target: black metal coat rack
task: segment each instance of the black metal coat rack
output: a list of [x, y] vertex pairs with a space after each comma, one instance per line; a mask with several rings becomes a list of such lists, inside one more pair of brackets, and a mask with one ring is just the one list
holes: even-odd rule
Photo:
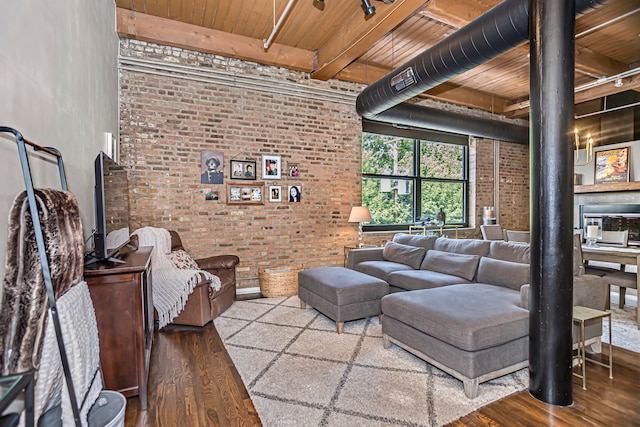
[[[50, 313], [52, 318], [63, 369], [72, 408], [75, 423], [77, 427], [81, 426], [78, 404], [72, 380], [69, 363], [65, 349], [51, 276], [40, 219], [38, 214], [32, 178], [26, 149], [26, 145], [33, 147], [34, 151], [45, 153], [56, 158], [61, 182], [62, 190], [68, 190], [62, 155], [58, 150], [52, 147], [44, 147], [25, 139], [21, 133], [15, 129], [8, 127], [0, 126], [0, 133], [10, 133], [14, 135], [17, 145], [31, 215], [45, 284]], [[27, 427], [33, 427], [34, 423], [33, 398], [33, 385], [34, 371], [22, 374], [14, 375], [10, 377], [0, 378], [0, 382], [4, 381], [14, 381], [14, 385], [0, 400], [0, 409], [7, 407], [10, 401], [14, 399], [20, 389], [25, 389], [25, 399], [26, 421]]]

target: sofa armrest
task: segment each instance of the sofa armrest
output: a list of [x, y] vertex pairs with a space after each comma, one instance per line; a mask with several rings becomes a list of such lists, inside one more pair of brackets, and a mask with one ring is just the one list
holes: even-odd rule
[[[607, 288], [606, 284], [602, 278], [594, 275], [584, 274], [585, 275], [573, 276], [573, 306], [582, 306], [604, 311]], [[529, 306], [530, 284], [525, 284], [520, 289], [521, 307], [530, 310]]]
[[234, 255], [221, 255], [219, 256], [213, 256], [201, 259], [195, 260], [199, 267], [203, 270], [207, 270], [232, 269], [239, 263], [239, 258]]
[[383, 261], [383, 248], [363, 248], [353, 249], [348, 252], [348, 268], [353, 269], [359, 263], [367, 261]]
[[521, 286], [520, 290], [520, 294], [521, 302], [520, 306], [525, 309], [530, 310], [529, 302], [530, 284], [526, 284]]

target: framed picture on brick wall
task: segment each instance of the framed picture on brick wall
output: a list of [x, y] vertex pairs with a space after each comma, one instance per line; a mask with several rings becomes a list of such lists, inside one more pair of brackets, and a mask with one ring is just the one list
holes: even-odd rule
[[288, 162], [287, 165], [288, 176], [291, 178], [299, 178], [300, 174], [300, 172], [299, 163], [296, 163]]
[[221, 152], [201, 151], [201, 184], [223, 184], [224, 180], [223, 165], [224, 167], [224, 154]]
[[282, 200], [282, 196], [281, 191], [282, 193], [282, 187], [278, 185], [279, 186], [269, 186], [269, 201], [272, 202], [281, 202]]
[[281, 179], [281, 156], [262, 155], [262, 179]]
[[256, 180], [256, 161], [235, 160], [231, 159], [230, 162], [230, 167], [231, 171], [230, 178], [240, 180]]
[[227, 184], [227, 204], [264, 205], [264, 184]]

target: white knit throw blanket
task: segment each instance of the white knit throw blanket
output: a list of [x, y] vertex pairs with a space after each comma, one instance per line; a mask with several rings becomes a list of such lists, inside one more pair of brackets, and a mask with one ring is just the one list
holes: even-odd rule
[[[87, 284], [83, 281], [70, 288], [56, 303], [58, 311], [65, 349], [70, 368], [73, 385], [77, 400], [81, 422], [84, 427], [88, 425], [87, 415], [103, 388], [102, 376], [99, 370], [100, 361], [98, 332], [94, 309]], [[62, 421], [64, 426], [75, 424], [70, 399], [62, 369], [62, 365], [55, 332], [50, 313], [45, 334], [40, 367], [35, 386], [35, 419], [37, 420], [42, 413], [57, 404], [62, 403]]]
[[169, 324], [183, 310], [189, 295], [193, 292], [196, 285], [202, 280], [202, 276], [211, 281], [211, 286], [216, 290], [221, 289], [221, 283], [219, 278], [205, 271], [188, 269], [178, 269], [168, 256], [171, 252], [171, 238], [167, 229], [152, 227], [143, 227], [132, 233], [138, 236], [139, 246], [155, 246], [151, 256], [153, 282], [152, 287], [153, 304], [158, 313], [159, 323], [159, 329]]

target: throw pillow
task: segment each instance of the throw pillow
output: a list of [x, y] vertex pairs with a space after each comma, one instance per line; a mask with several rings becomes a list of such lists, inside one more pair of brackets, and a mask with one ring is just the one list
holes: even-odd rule
[[168, 256], [171, 261], [175, 264], [177, 268], [182, 269], [190, 269], [199, 270], [200, 268], [198, 265], [186, 251], [179, 249], [181, 250], [172, 251]]
[[530, 283], [530, 265], [526, 264], [501, 260], [485, 257], [480, 260], [477, 278], [477, 283], [483, 283], [497, 285], [520, 291], [522, 285]]
[[457, 276], [465, 279], [471, 281], [475, 274], [481, 256], [475, 255], [454, 253], [435, 250], [428, 251], [420, 268], [426, 270]]
[[425, 255], [426, 249], [422, 247], [417, 247], [396, 243], [388, 240], [383, 250], [383, 258], [388, 261], [405, 264], [415, 269], [418, 269]]

